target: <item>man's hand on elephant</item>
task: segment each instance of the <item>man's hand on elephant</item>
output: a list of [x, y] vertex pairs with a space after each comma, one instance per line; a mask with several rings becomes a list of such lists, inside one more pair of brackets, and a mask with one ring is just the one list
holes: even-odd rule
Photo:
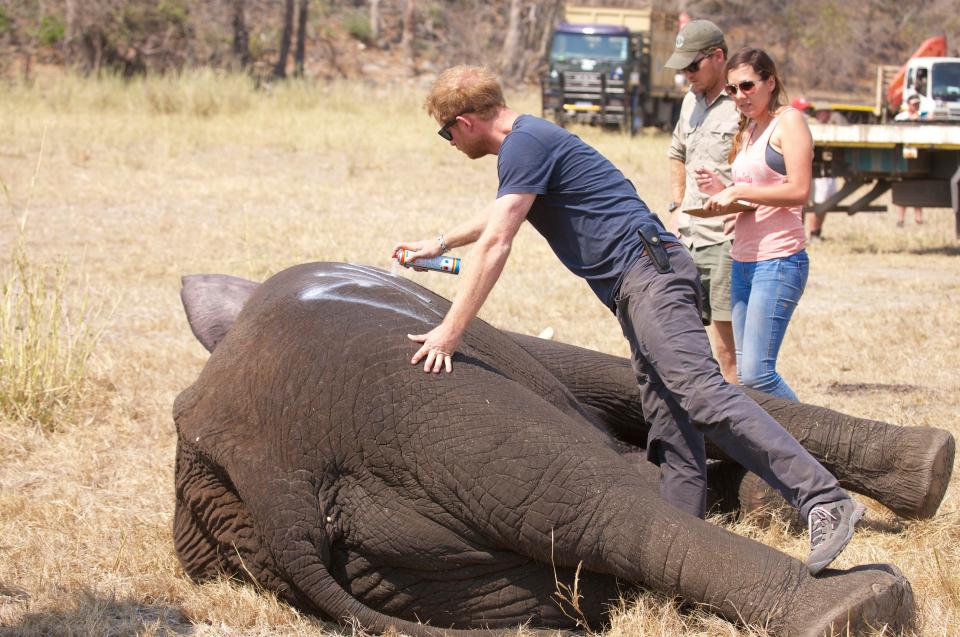
[[424, 372], [440, 373], [441, 368], [445, 368], [447, 373], [452, 372], [452, 357], [459, 343], [460, 336], [442, 324], [425, 334], [415, 335], [408, 334], [408, 338], [423, 344], [411, 359], [411, 364], [416, 364], [425, 357]]

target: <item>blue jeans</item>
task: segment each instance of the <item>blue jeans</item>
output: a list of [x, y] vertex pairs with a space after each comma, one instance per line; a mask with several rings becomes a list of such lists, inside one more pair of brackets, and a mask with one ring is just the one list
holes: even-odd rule
[[809, 257], [803, 250], [791, 256], [755, 262], [733, 262], [731, 281], [731, 306], [738, 378], [743, 385], [776, 396], [797, 401], [797, 396], [776, 371], [776, 360], [791, 317], [804, 290], [809, 271]]

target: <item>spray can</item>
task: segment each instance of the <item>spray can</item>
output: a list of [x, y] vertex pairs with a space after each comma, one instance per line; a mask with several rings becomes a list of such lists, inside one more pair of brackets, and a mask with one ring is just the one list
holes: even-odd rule
[[415, 267], [453, 274], [459, 274], [461, 259], [456, 257], [441, 256], [430, 258], [411, 258], [411, 250], [404, 250], [399, 251], [397, 258], [399, 264], [405, 267]]

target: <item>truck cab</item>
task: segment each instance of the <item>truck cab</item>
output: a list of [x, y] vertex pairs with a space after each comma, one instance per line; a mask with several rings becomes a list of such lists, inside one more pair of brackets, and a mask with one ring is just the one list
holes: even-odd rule
[[923, 120], [948, 121], [960, 121], [960, 58], [934, 57], [918, 57], [908, 61], [904, 82], [904, 98], [916, 93], [921, 99], [920, 108]]
[[633, 134], [643, 125], [671, 129], [676, 119], [685, 91], [675, 82], [675, 72], [663, 66], [673, 51], [678, 24], [678, 14], [649, 7], [641, 9], [614, 7], [565, 5], [565, 19], [554, 28], [547, 73], [541, 79], [543, 115], [562, 126], [569, 122], [618, 127]]
[[548, 74], [543, 87], [543, 110], [561, 125], [569, 121], [606, 125], [618, 125], [633, 128], [633, 115], [636, 105], [637, 74], [636, 69], [636, 41], [626, 27], [613, 25], [560, 23], [555, 29], [550, 53]]

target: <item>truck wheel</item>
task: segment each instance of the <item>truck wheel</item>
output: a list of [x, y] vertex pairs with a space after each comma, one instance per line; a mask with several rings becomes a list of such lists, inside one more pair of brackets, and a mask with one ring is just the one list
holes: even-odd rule
[[565, 111], [561, 108], [556, 110], [555, 108], [553, 117], [556, 124], [564, 129], [566, 125], [566, 120]]

